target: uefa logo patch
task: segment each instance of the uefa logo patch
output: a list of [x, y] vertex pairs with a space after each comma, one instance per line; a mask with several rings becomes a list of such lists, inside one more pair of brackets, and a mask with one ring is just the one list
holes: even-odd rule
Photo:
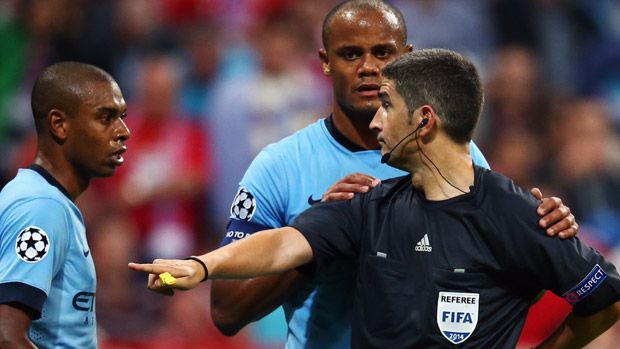
[[16, 253], [20, 259], [28, 263], [35, 263], [40, 261], [48, 255], [50, 244], [48, 236], [42, 229], [34, 226], [29, 226], [20, 232], [16, 241]]
[[255, 211], [256, 207], [256, 201], [252, 194], [244, 187], [240, 187], [233, 201], [230, 212], [231, 212], [231, 218], [235, 218], [241, 220], [250, 221]]
[[454, 344], [460, 344], [467, 340], [475, 330], [478, 321], [479, 301], [479, 293], [439, 292], [437, 310], [437, 322], [442, 335], [447, 339]]

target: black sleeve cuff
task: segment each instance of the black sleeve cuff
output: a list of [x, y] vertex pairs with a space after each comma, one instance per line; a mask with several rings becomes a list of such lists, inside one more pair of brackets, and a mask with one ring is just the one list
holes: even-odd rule
[[42, 308], [47, 296], [42, 290], [21, 282], [9, 282], [0, 284], [0, 304], [16, 304], [24, 306], [31, 317], [35, 320], [41, 317]]
[[293, 221], [289, 226], [299, 231], [304, 237], [308, 242], [312, 250], [313, 254], [313, 260], [303, 265], [296, 268], [296, 270], [306, 277], [310, 279], [314, 278], [320, 268], [317, 258], [316, 242], [313, 240], [314, 236], [312, 233], [307, 233], [307, 229], [302, 228], [296, 225], [297, 221]]
[[610, 285], [603, 284], [593, 295], [574, 305], [573, 310], [574, 315], [583, 317], [592, 315], [600, 311], [614, 303], [620, 300], [620, 294], [617, 289]]

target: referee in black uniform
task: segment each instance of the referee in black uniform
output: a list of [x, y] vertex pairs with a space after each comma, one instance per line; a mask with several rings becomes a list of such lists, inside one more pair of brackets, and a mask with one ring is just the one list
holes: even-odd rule
[[[249, 277], [286, 270], [313, 261], [300, 269], [313, 274], [335, 259], [357, 259], [358, 270], [352, 338], [354, 348], [515, 348], [529, 306], [541, 290], [548, 289], [561, 296], [575, 307], [564, 323], [540, 348], [570, 348], [584, 346], [616, 322], [620, 314], [620, 278], [614, 266], [576, 237], [565, 240], [548, 237], [539, 226], [535, 209], [538, 203], [532, 195], [500, 174], [474, 166], [467, 146], [481, 113], [483, 97], [478, 73], [472, 63], [458, 54], [447, 50], [418, 50], [403, 56], [385, 67], [380, 93], [382, 105], [371, 123], [382, 146], [383, 162], [407, 171], [410, 175], [385, 181], [367, 194], [356, 195], [352, 200], [318, 204], [303, 213], [288, 227], [265, 231], [191, 260], [156, 260], [154, 264], [129, 264], [132, 269], [149, 272], [149, 288], [161, 292], [173, 292], [170, 288], [189, 289], [208, 277], [215, 278]], [[175, 286], [162, 286], [156, 275], [167, 271], [178, 279]]]

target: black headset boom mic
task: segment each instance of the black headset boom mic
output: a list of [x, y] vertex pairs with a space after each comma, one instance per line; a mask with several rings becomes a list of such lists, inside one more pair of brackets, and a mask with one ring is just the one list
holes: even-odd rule
[[393, 151], [404, 141], [411, 136], [417, 132], [429, 122], [429, 118], [425, 116], [413, 131], [401, 139], [392, 149], [382, 156], [380, 162], [383, 164], [387, 163], [389, 160]]

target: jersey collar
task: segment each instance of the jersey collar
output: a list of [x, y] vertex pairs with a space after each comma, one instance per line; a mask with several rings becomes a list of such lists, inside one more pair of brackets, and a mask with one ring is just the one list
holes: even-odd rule
[[333, 118], [333, 114], [329, 114], [331, 115], [325, 119], [325, 125], [327, 129], [330, 134], [337, 142], [348, 150], [352, 152], [356, 152], [367, 151], [368, 149], [362, 147], [356, 144], [351, 141], [337, 129], [334, 123]]
[[68, 192], [66, 190], [49, 172], [39, 165], [35, 164], [32, 164], [27, 168], [34, 171], [41, 175], [49, 184], [57, 188], [71, 201], [73, 201], [70, 196]]

